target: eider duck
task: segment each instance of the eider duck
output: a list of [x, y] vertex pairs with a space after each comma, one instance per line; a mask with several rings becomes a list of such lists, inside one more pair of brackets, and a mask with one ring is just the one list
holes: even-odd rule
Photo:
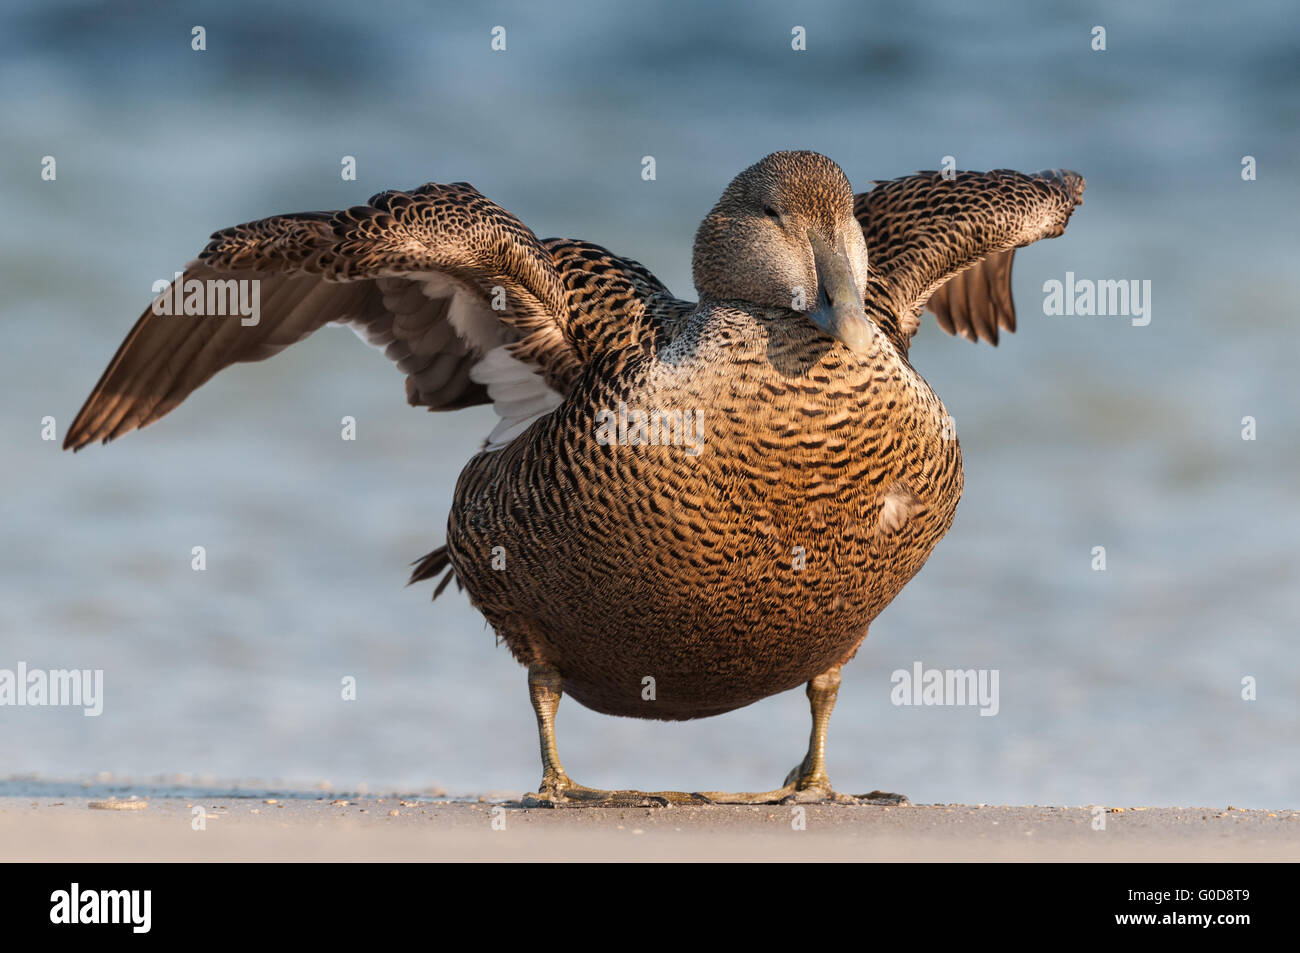
[[[946, 408], [910, 362], [909, 345], [927, 308], [946, 331], [997, 345], [999, 330], [1015, 330], [1009, 273], [1015, 248], [1062, 234], [1085, 186], [1074, 171], [921, 173], [883, 182], [857, 196], [839, 165], [815, 152], [775, 152], [736, 176], [698, 229], [692, 258], [699, 303], [678, 299], [640, 263], [583, 240], [543, 239], [465, 182], [385, 192], [344, 211], [283, 214], [218, 231], [177, 281], [207, 287], [245, 278], [259, 282], [261, 314], [173, 314], [151, 305], [123, 342], [66, 435], [65, 449], [109, 441], [163, 417], [218, 371], [234, 362], [264, 360], [328, 323], [346, 323], [398, 364], [410, 404], [443, 411], [491, 402], [501, 419], [458, 480], [444, 544], [417, 562], [412, 581], [441, 577], [434, 598], [454, 578], [527, 671], [544, 772], [527, 805], [613, 805], [663, 802], [896, 801], [881, 791], [855, 798], [833, 792], [825, 768], [825, 736], [843, 665], [854, 656], [876, 617], [920, 569], [952, 522], [963, 484], [960, 450]], [[814, 721], [808, 753], [779, 789], [758, 794], [598, 791], [573, 782], [560, 763], [553, 722], [562, 693], [601, 713], [678, 721], [726, 712], [805, 684]]]

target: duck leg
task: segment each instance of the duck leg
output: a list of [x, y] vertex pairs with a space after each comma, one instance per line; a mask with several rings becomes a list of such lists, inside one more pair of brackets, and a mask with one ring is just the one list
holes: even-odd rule
[[643, 792], [630, 790], [610, 791], [589, 788], [574, 782], [568, 777], [561, 763], [555, 738], [555, 714], [562, 695], [562, 678], [557, 668], [544, 664], [535, 664], [528, 667], [528, 681], [531, 702], [537, 718], [543, 776], [537, 792], [524, 795], [521, 801], [523, 807], [640, 807], [667, 806], [674, 803], [689, 804], [708, 804], [703, 796], [681, 792]]
[[802, 762], [789, 772], [781, 789], [760, 793], [705, 792], [703, 796], [713, 803], [752, 804], [827, 802], [851, 804], [905, 804], [909, 801], [902, 795], [879, 791], [857, 796], [839, 794], [832, 789], [825, 768], [825, 744], [831, 713], [835, 704], [841, 680], [841, 665], [836, 665], [809, 681], [806, 692], [810, 702], [812, 726], [808, 750]]
[[807, 685], [806, 693], [810, 703], [812, 725], [808, 750], [802, 762], [788, 773], [783, 784], [793, 787], [798, 792], [809, 792], [816, 796], [826, 797], [834, 795], [825, 768], [825, 747], [830, 718], [836, 701], [841, 680], [841, 666], [837, 665], [812, 679]]

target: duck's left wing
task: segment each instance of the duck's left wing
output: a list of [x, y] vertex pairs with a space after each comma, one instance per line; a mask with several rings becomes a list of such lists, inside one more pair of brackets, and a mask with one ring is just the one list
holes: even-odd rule
[[1055, 169], [1028, 175], [1011, 170], [984, 172], [925, 172], [875, 184], [871, 191], [856, 196], [855, 214], [865, 233], [873, 281], [878, 282], [907, 334], [915, 333], [923, 309], [933, 312], [944, 331], [997, 345], [999, 330], [1014, 332], [1016, 323], [1010, 276], [1016, 248], [1062, 234], [1073, 209], [1082, 202], [1085, 180], [1075, 172]]

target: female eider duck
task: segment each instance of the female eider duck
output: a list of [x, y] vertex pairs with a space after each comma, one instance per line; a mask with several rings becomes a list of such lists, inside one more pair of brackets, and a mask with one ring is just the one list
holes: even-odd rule
[[[697, 231], [692, 263], [699, 304], [677, 299], [643, 265], [585, 241], [537, 238], [523, 223], [464, 182], [386, 192], [346, 211], [285, 214], [219, 231], [180, 279], [185, 293], [242, 278], [260, 281], [260, 314], [171, 315], [151, 305], [127, 336], [68, 432], [65, 449], [112, 439], [162, 418], [218, 371], [234, 362], [262, 360], [330, 323], [346, 323], [398, 364], [410, 404], [441, 411], [491, 402], [501, 419], [457, 483], [445, 544], [419, 561], [411, 581], [443, 576], [434, 597], [455, 577], [526, 670], [540, 736], [543, 776], [530, 805], [901, 799], [879, 792], [853, 799], [833, 792], [825, 770], [824, 743], [843, 665], [855, 654], [876, 617], [920, 569], [953, 520], [963, 484], [960, 452], [947, 410], [909, 360], [909, 343], [928, 307], [947, 331], [996, 344], [999, 330], [1015, 330], [1009, 275], [1014, 248], [1061, 234], [1085, 187], [1071, 171], [917, 173], [855, 195], [839, 165], [814, 152], [779, 152], [737, 175]], [[808, 752], [780, 789], [759, 794], [599, 791], [573, 783], [558, 759], [553, 718], [563, 692], [600, 713], [674, 721], [720, 714], [806, 683], [814, 721]]]

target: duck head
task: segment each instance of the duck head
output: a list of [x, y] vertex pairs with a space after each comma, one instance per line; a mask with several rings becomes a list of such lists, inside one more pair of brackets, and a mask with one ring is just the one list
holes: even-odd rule
[[868, 255], [862, 230], [853, 213], [854, 195], [846, 175], [835, 162], [815, 152], [774, 152], [735, 177], [697, 231], [693, 256], [693, 278], [702, 300], [732, 300], [791, 311], [791, 320], [807, 320], [858, 353], [866, 353], [877, 330], [863, 310], [862, 290], [867, 279]]

